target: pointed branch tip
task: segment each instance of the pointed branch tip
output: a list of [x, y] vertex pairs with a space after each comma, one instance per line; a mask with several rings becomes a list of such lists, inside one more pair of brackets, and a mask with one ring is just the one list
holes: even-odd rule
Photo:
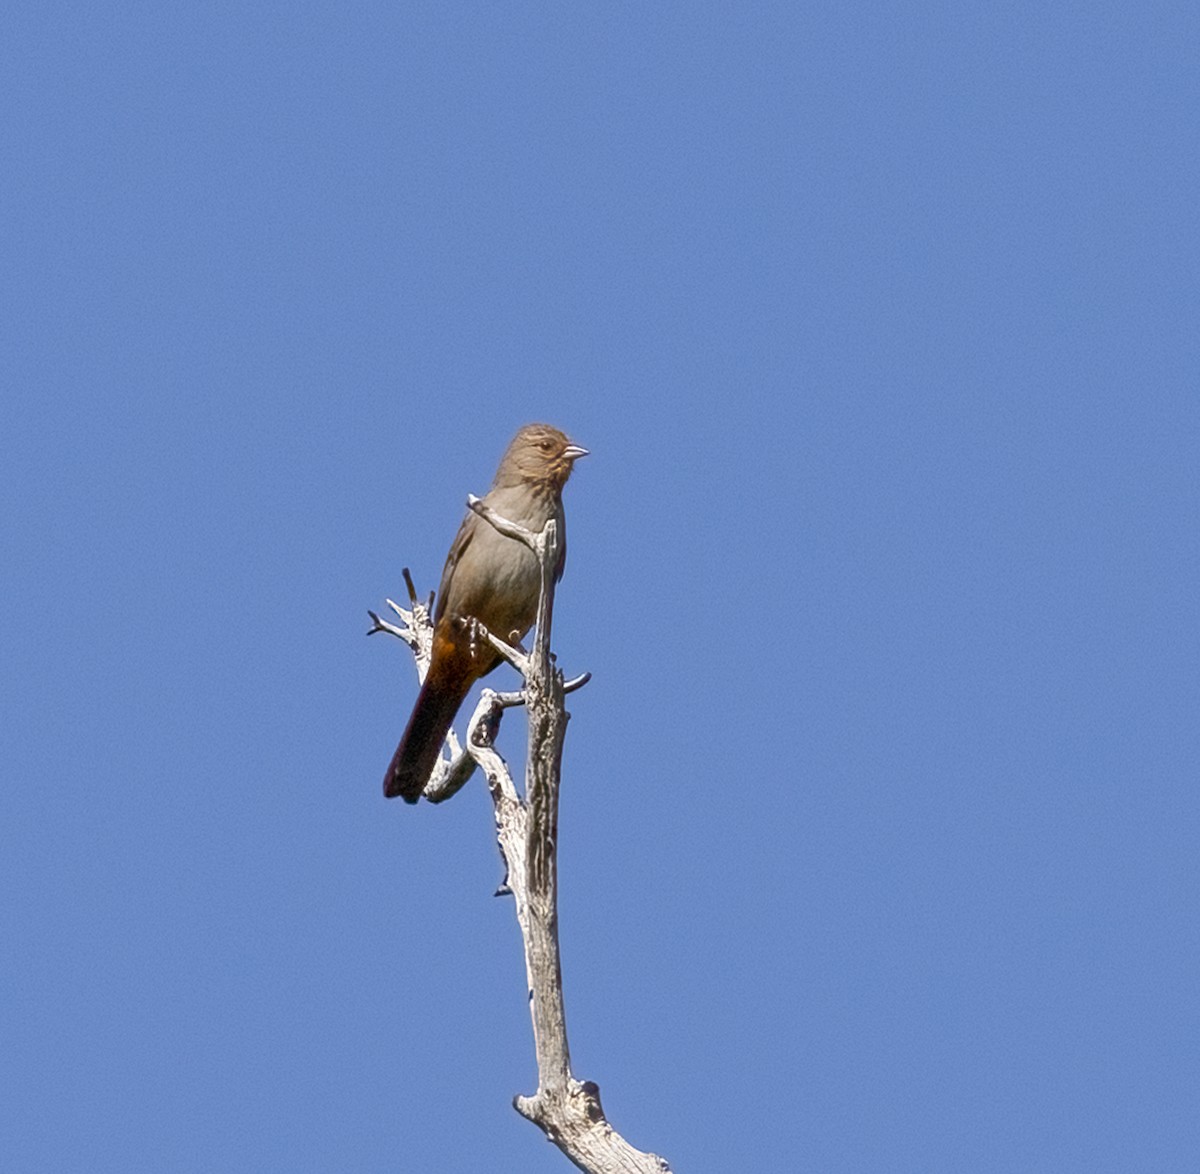
[[418, 598], [413, 580], [408, 566], [402, 569], [402, 575], [408, 591], [410, 602], [415, 606], [418, 602]]

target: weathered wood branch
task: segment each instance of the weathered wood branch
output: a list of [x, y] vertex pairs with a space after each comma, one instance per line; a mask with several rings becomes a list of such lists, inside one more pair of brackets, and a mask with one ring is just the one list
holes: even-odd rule
[[[469, 723], [466, 749], [436, 769], [424, 793], [435, 803], [463, 786], [476, 764], [484, 773], [492, 799], [497, 838], [507, 873], [500, 892], [512, 892], [523, 939], [539, 1088], [533, 1095], [514, 1097], [514, 1108], [537, 1125], [578, 1168], [590, 1174], [671, 1174], [666, 1160], [634, 1148], [606, 1121], [596, 1083], [578, 1080], [572, 1075], [566, 1028], [557, 916], [557, 831], [562, 752], [569, 715], [564, 704], [565, 694], [586, 684], [588, 673], [567, 682], [552, 660], [550, 637], [559, 537], [554, 519], [536, 534], [501, 517], [473, 496], [468, 505], [498, 531], [527, 545], [537, 557], [541, 571], [541, 589], [532, 651], [510, 647], [481, 628], [479, 633], [521, 672], [525, 684], [520, 692], [501, 693], [485, 688]], [[526, 705], [529, 734], [524, 796], [518, 793], [506, 764], [494, 747], [503, 710], [518, 704]], [[407, 641], [414, 652], [422, 679], [429, 660], [422, 666], [421, 653], [433, 634], [429, 608], [422, 608], [408, 579], [412, 610], [404, 610], [387, 601], [408, 627], [400, 629], [375, 617], [373, 631], [388, 631]], [[425, 638], [415, 629], [428, 628]], [[466, 758], [469, 768], [455, 761]]]
[[[406, 610], [390, 599], [385, 600], [386, 604], [402, 620], [402, 627], [383, 620], [376, 612], [367, 610], [372, 622], [368, 635], [384, 632], [403, 640], [413, 652], [419, 683], [423, 684], [430, 664], [434, 628], [432, 620], [433, 594], [424, 602], [418, 599], [408, 567], [403, 572], [411, 606]], [[431, 803], [442, 803], [460, 790], [476, 771], [476, 761], [461, 748], [452, 727], [447, 734], [444, 754], [440, 756], [422, 792]]]

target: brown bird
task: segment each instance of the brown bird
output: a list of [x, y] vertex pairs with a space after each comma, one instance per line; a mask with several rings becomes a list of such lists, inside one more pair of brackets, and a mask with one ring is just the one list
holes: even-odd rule
[[[389, 798], [398, 796], [415, 804], [429, 778], [454, 717], [474, 682], [493, 670], [502, 659], [484, 640], [472, 639], [468, 621], [473, 618], [498, 637], [509, 642], [521, 639], [534, 623], [540, 590], [540, 574], [534, 554], [520, 542], [502, 535], [474, 512], [468, 512], [450, 549], [442, 575], [435, 612], [431, 663], [406, 729], [384, 778], [384, 795]], [[562, 432], [546, 424], [529, 424], [518, 431], [501, 460], [493, 485], [483, 500], [502, 517], [536, 532], [553, 516], [559, 523], [559, 557], [556, 578], [563, 576], [566, 550], [562, 493], [575, 461], [588, 451], [572, 443]]]

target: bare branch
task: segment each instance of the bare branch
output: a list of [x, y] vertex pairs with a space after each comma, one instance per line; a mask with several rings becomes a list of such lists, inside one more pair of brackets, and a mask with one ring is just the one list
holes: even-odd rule
[[513, 522], [499, 514], [483, 500], [473, 495], [468, 495], [467, 503], [469, 508], [486, 521], [501, 534], [520, 542], [536, 553], [536, 535], [525, 527]]
[[384, 620], [375, 611], [367, 610], [373, 624], [367, 634], [372, 635], [383, 631], [404, 641], [413, 650], [419, 681], [424, 682], [432, 652], [433, 629], [432, 616], [432, 594], [428, 605], [417, 601], [406, 568], [406, 578], [413, 598], [411, 610], [405, 609], [390, 599], [385, 600], [386, 604], [400, 619], [405, 626], [401, 627]]
[[441, 758], [432, 776], [423, 789], [423, 794], [430, 803], [438, 804], [444, 802], [460, 791], [476, 771], [476, 763], [469, 753], [460, 748], [454, 731], [450, 730], [447, 736], [447, 743], [450, 749], [450, 759]]
[[[476, 758], [489, 780], [500, 847], [506, 863], [506, 885], [513, 894], [524, 943], [539, 1085], [533, 1097], [516, 1096], [513, 1107], [538, 1125], [577, 1167], [592, 1174], [669, 1174], [669, 1165], [658, 1156], [636, 1150], [607, 1123], [595, 1083], [577, 1081], [571, 1073], [557, 927], [557, 822], [563, 744], [569, 715], [564, 707], [565, 677], [552, 663], [550, 633], [559, 542], [558, 525], [553, 519], [527, 541], [540, 562], [541, 586], [533, 649], [528, 657], [523, 694], [527, 710], [529, 738], [524, 801], [515, 796], [509, 774], [492, 747], [500, 712], [494, 701], [485, 714], [482, 701], [468, 736], [468, 752]], [[497, 531], [527, 540], [490, 511], [477, 510]], [[572, 689], [587, 683], [590, 673], [571, 681]]]

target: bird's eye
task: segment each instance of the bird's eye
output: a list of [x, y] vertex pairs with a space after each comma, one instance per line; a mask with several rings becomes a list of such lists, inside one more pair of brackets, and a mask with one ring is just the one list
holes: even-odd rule
[[539, 447], [546, 452], [550, 452], [554, 446], [550, 439], [544, 439], [539, 443]]

